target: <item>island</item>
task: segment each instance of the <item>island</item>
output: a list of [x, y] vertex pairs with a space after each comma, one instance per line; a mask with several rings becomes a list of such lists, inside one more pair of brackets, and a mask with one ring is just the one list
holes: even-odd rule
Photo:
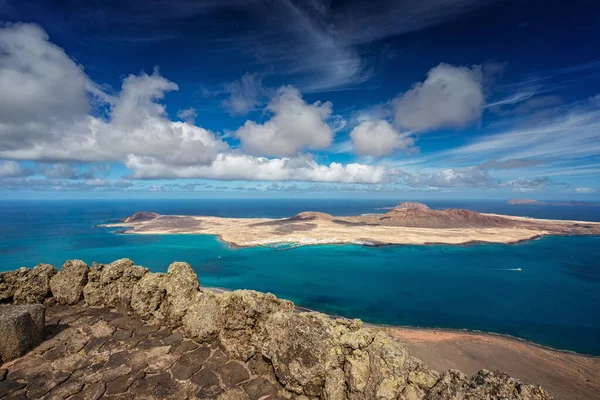
[[258, 246], [281, 247], [326, 244], [354, 244], [373, 246], [411, 244], [415, 245], [436, 244], [460, 245], [479, 242], [496, 243], [515, 243], [549, 235], [600, 235], [600, 222], [536, 219], [504, 215], [481, 213], [463, 209], [453, 209], [435, 210], [422, 203], [402, 202], [386, 213], [355, 216], [334, 216], [320, 212], [302, 212], [289, 218], [277, 219], [255, 218], [226, 218], [210, 216], [162, 215], [150, 212], [139, 212], [118, 223], [102, 225], [106, 227], [123, 227], [122, 234], [204, 234], [215, 235], [225, 242], [235, 247], [253, 247]]
[[540, 201], [532, 199], [510, 199], [512, 200], [508, 200], [508, 204], [511, 205], [543, 205], [544, 203]]

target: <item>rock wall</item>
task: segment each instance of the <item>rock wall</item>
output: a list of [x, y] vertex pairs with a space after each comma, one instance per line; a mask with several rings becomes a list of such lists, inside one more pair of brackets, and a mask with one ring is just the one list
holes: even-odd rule
[[68, 260], [59, 272], [51, 265], [41, 264], [31, 270], [24, 269], [0, 274], [0, 302], [37, 303], [47, 301], [73, 305], [82, 302], [90, 306], [116, 308], [123, 312], [134, 313], [151, 323], [183, 328], [186, 334], [199, 341], [217, 340], [229, 356], [243, 361], [260, 357], [271, 363], [277, 379], [290, 392], [309, 397], [329, 400], [466, 399], [552, 399], [541, 387], [521, 383], [505, 374], [483, 370], [471, 377], [451, 370], [442, 374], [430, 369], [419, 360], [411, 356], [398, 340], [383, 332], [366, 329], [360, 320], [333, 319], [321, 313], [295, 311], [292, 303], [269, 294], [247, 290], [219, 293], [201, 289], [196, 275], [187, 263], [176, 262], [170, 265], [166, 274], [152, 273], [128, 259], [121, 259], [108, 264], [93, 264], [91, 268], [79, 260]]

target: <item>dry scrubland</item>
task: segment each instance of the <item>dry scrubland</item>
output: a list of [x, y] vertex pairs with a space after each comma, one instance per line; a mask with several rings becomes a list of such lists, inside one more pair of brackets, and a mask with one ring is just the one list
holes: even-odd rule
[[600, 223], [592, 222], [535, 219], [491, 214], [484, 214], [462, 209], [432, 210], [422, 203], [402, 203], [385, 214], [342, 217], [318, 212], [304, 212], [290, 218], [281, 219], [225, 218], [206, 216], [171, 216], [145, 212], [138, 213], [117, 224], [106, 225], [112, 227], [126, 227], [124, 233], [145, 234], [207, 234], [216, 235], [229, 244], [239, 247], [266, 246], [287, 243], [298, 245], [352, 243], [372, 246], [398, 244], [431, 244], [435, 243], [460, 245], [475, 242], [514, 243], [546, 235], [600, 235]]

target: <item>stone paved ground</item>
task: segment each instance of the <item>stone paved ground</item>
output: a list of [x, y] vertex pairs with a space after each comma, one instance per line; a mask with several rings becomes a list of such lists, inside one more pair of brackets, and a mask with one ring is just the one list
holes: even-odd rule
[[270, 400], [282, 398], [294, 398], [277, 383], [271, 365], [262, 359], [253, 358], [244, 363], [228, 359], [216, 343], [198, 343], [183, 336], [181, 332], [146, 324], [141, 320], [105, 309], [55, 305], [47, 308], [47, 324], [46, 341], [23, 357], [0, 366], [0, 399], [83, 399], [87, 400], [104, 399], [175, 399]]

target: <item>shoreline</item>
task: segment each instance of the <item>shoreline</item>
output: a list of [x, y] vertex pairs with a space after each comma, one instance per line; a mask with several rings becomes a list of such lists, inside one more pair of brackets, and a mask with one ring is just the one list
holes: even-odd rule
[[[507, 334], [464, 329], [406, 326], [365, 323], [365, 328], [376, 330], [384, 330], [399, 340], [409, 350], [410, 354], [422, 360], [427, 366], [436, 370], [456, 369], [469, 374], [482, 369], [504, 371], [525, 382], [543, 385], [557, 400], [597, 400], [597, 393], [600, 393], [600, 356], [585, 354], [569, 350], [559, 349]], [[200, 289], [220, 292], [230, 292], [228, 288], [202, 287]], [[296, 312], [320, 312], [308, 308], [295, 305]], [[349, 319], [342, 316], [327, 314], [332, 319], [338, 318]]]
[[[570, 355], [579, 356], [592, 359], [597, 359], [600, 363], [600, 355], [587, 354], [571, 350], [557, 348], [535, 342], [531, 340], [508, 334], [502, 333], [465, 328], [453, 328], [429, 327], [406, 325], [401, 325], [374, 323], [363, 322], [365, 327], [376, 329], [382, 329], [416, 331], [462, 335], [487, 336], [509, 341], [513, 341], [524, 345], [536, 347], [543, 350]], [[294, 302], [294, 307], [297, 312], [315, 312], [324, 314], [333, 319], [339, 318], [349, 320], [354, 319], [338, 315], [329, 313], [296, 305]], [[216, 287], [200, 286], [200, 290], [206, 290], [218, 293], [232, 292], [235, 290], [222, 287]]]
[[[113, 232], [116, 235], [184, 235], [213, 236], [220, 242], [227, 245], [230, 249], [247, 249], [260, 247], [277, 251], [290, 250], [301, 247], [320, 246], [336, 246], [351, 245], [369, 248], [396, 247], [409, 246], [447, 246], [466, 247], [478, 245], [496, 244], [515, 245], [527, 243], [544, 238], [555, 237], [575, 237], [579, 236], [594, 237], [600, 237], [600, 233], [592, 235], [562, 234], [562, 235], [549, 233], [536, 235], [529, 238], [521, 239], [517, 239], [513, 241], [500, 242], [481, 240], [475, 240], [459, 243], [437, 242], [409, 243], [360, 243], [352, 241], [327, 242], [311, 243], [292, 243], [293, 247], [286, 247], [280, 249], [263, 244], [249, 245], [240, 245], [236, 243], [225, 240], [222, 235], [210, 233], [194, 233], [196, 232], [185, 233], [138, 232], [129, 230], [118, 230]], [[118, 226], [112, 224], [102, 224], [96, 226], [107, 228], [114, 228]], [[291, 242], [278, 241], [269, 244], [287, 244]]]
[[516, 244], [547, 236], [600, 236], [600, 222], [540, 219], [473, 212], [468, 210], [450, 209], [442, 211], [429, 209], [426, 205], [402, 204], [385, 214], [353, 216], [335, 216], [319, 212], [303, 212], [288, 218], [232, 218], [205, 216], [162, 215], [150, 212], [139, 212], [119, 222], [99, 225], [106, 228], [122, 228], [116, 233], [151, 235], [186, 234], [201, 234], [216, 235], [218, 239], [235, 248], [256, 247], [271, 247], [290, 248], [313, 245], [350, 244], [372, 247], [379, 247], [395, 245], [468, 245], [482, 243]]
[[[285, 239], [269, 241], [264, 243], [241, 244], [224, 239], [222, 234], [197, 232], [180, 232], [146, 231], [124, 230], [116, 230], [112, 233], [119, 235], [185, 235], [214, 236], [221, 242], [227, 245], [233, 249], [239, 249], [260, 247], [278, 250], [274, 247], [269, 247], [270, 244], [275, 245], [292, 244], [293, 247], [284, 249], [286, 250], [299, 247], [331, 245], [353, 245], [371, 248], [402, 246], [435, 246], [439, 245], [458, 246], [468, 246], [482, 244], [504, 244], [511, 245], [525, 243], [546, 237], [562, 237], [579, 236], [600, 237], [600, 234], [588, 235], [564, 234], [562, 235], [549, 233], [536, 235], [526, 238], [503, 241], [473, 240], [458, 243], [438, 241], [415, 243], [373, 242], [350, 240], [322, 240], [322, 241], [306, 238], [296, 241]], [[126, 226], [125, 224], [101, 224], [97, 227], [110, 228], [116, 228]]]
[[502, 370], [525, 382], [536, 382], [544, 387], [558, 400], [596, 400], [600, 391], [600, 356], [586, 355], [566, 350], [556, 349], [513, 336], [488, 332], [480, 332], [445, 329], [406, 327], [391, 327], [386, 330], [403, 343], [410, 353], [421, 360], [431, 368], [439, 370], [456, 369], [469, 373], [479, 369]]

